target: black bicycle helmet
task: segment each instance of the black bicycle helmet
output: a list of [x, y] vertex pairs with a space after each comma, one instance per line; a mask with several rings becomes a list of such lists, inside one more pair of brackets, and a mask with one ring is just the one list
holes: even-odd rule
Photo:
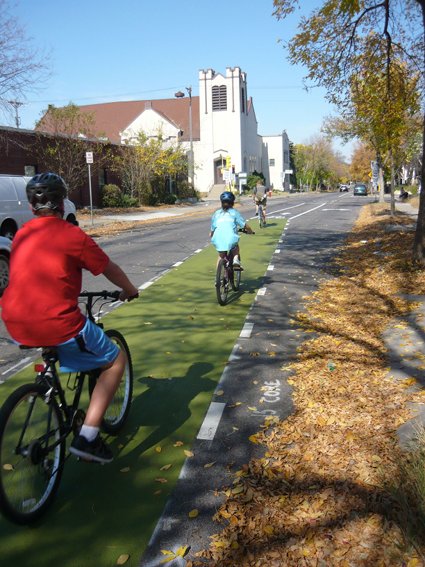
[[227, 202], [233, 205], [235, 201], [235, 197], [233, 193], [229, 191], [225, 191], [220, 195], [220, 199], [221, 203]]
[[48, 172], [39, 174], [31, 178], [26, 187], [27, 198], [33, 209], [35, 211], [42, 209], [63, 210], [63, 201], [67, 195], [67, 186], [63, 179], [55, 173]]

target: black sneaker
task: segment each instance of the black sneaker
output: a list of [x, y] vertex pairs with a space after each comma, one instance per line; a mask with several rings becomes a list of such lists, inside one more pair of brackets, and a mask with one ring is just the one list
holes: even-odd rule
[[94, 440], [90, 442], [84, 437], [80, 435], [75, 436], [69, 449], [70, 453], [84, 460], [93, 461], [100, 463], [108, 463], [112, 462], [113, 458], [112, 452], [102, 439], [99, 434]]

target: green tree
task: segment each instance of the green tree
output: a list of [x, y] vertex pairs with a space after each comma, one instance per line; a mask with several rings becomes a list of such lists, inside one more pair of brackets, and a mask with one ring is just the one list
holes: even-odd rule
[[[289, 58], [292, 63], [305, 65], [307, 69], [307, 79], [316, 85], [325, 87], [328, 100], [340, 108], [344, 108], [350, 99], [353, 78], [361, 74], [364, 61], [365, 49], [369, 45], [366, 40], [370, 37], [385, 45], [385, 61], [382, 71], [386, 78], [386, 95], [388, 99], [391, 88], [391, 64], [395, 58], [402, 56], [404, 63], [412, 74], [418, 71], [423, 75], [425, 53], [424, 44], [425, 22], [425, 0], [385, 0], [378, 2], [371, 0], [326, 0], [307, 18], [300, 19], [299, 31], [289, 43]], [[420, 202], [413, 255], [414, 259], [425, 265], [425, 196], [422, 191]], [[274, 0], [275, 15], [278, 19], [283, 18], [294, 11], [299, 4], [298, 0]], [[425, 181], [422, 170], [422, 186]], [[425, 119], [422, 125], [425, 133]]]
[[319, 189], [321, 185], [331, 186], [335, 186], [345, 174], [345, 170], [342, 157], [335, 153], [329, 140], [322, 136], [317, 135], [310, 140], [310, 143], [304, 145], [300, 144], [294, 146], [294, 163], [295, 173], [299, 189], [315, 190]]

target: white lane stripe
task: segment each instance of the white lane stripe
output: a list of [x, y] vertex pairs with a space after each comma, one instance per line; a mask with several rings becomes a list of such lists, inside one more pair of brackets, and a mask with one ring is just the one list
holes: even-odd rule
[[223, 412], [226, 404], [221, 402], [211, 402], [209, 408], [199, 431], [196, 439], [204, 440], [208, 440], [212, 441], [215, 435]]
[[21, 367], [26, 365], [32, 360], [31, 357], [26, 357], [17, 363], [13, 366], [8, 368], [7, 370], [2, 372], [2, 375], [8, 374], [8, 373]]
[[239, 336], [241, 338], [250, 338], [254, 325], [253, 323], [245, 323]]
[[[324, 207], [327, 203], [326, 202], [318, 206], [303, 212], [296, 215], [292, 217], [291, 216], [291, 220], [293, 220], [299, 217], [309, 213], [320, 208]], [[285, 228], [286, 230], [286, 227]]]
[[194, 251], [194, 254], [197, 254], [201, 252], [202, 250], [203, 249], [198, 249]]
[[149, 287], [154, 283], [153, 281], [150, 281], [146, 282], [140, 286], [139, 287], [138, 289], [141, 290], [147, 289]]
[[265, 287], [263, 287], [258, 290], [257, 295], [262, 296], [264, 296], [266, 294], [266, 290], [267, 288]]
[[276, 249], [275, 252], [277, 254], [279, 254], [281, 251], [281, 249]]
[[273, 271], [274, 269], [274, 265], [269, 265], [267, 269], [267, 271]]
[[183, 261], [179, 261], [172, 265], [172, 267], [177, 267], [183, 264]]

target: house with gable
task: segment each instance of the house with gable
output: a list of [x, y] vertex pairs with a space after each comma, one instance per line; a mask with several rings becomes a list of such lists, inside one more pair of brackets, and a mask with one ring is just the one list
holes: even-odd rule
[[[233, 179], [232, 173], [248, 175], [254, 171], [263, 172], [267, 184], [277, 190], [289, 190], [289, 176], [284, 174], [289, 168], [289, 140], [285, 131], [271, 136], [260, 136], [252, 98], [248, 96], [247, 74], [238, 67], [227, 67], [225, 74], [216, 73], [213, 69], [199, 70], [199, 96], [193, 96], [187, 88], [189, 96], [175, 98], [135, 101], [113, 102], [80, 106], [80, 111], [92, 114], [95, 122], [92, 128], [113, 144], [132, 144], [142, 131], [149, 137], [156, 137], [160, 131], [165, 144], [181, 144], [189, 154], [191, 144], [193, 148], [194, 177], [193, 181], [196, 189], [204, 194], [223, 191], [223, 185]], [[37, 129], [49, 132], [48, 111], [38, 124]]]

